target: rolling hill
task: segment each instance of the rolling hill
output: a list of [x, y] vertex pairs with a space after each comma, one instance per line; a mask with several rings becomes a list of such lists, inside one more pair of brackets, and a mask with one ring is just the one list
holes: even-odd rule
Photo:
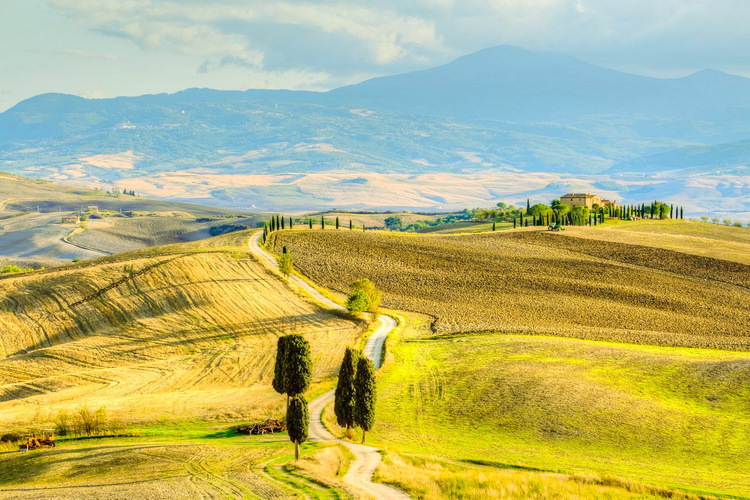
[[[615, 199], [641, 201], [633, 191], [650, 175], [669, 188], [672, 198], [693, 199], [688, 172], [719, 177], [747, 164], [739, 146], [727, 146], [707, 156], [672, 153], [686, 147], [705, 151], [750, 138], [750, 79], [707, 70], [683, 78], [657, 79], [608, 70], [566, 56], [498, 46], [471, 54], [439, 67], [412, 73], [378, 78], [327, 92], [187, 90], [179, 93], [91, 100], [57, 93], [33, 97], [0, 114], [0, 164], [4, 170], [51, 179], [111, 185], [167, 199], [263, 209], [349, 208], [362, 206], [400, 208], [475, 205], [502, 197], [522, 200], [539, 188], [533, 182], [543, 174], [586, 187], [603, 180], [615, 180], [626, 188], [614, 193]], [[693, 212], [750, 212], [746, 202], [727, 205], [707, 197]], [[417, 193], [403, 193], [394, 176], [420, 176]], [[470, 200], [434, 193], [447, 185], [460, 185]], [[478, 189], [516, 174], [515, 189]], [[390, 200], [379, 195], [380, 188], [401, 195]], [[365, 180], [359, 185], [349, 183], [356, 178]], [[740, 199], [749, 192], [742, 185]]]

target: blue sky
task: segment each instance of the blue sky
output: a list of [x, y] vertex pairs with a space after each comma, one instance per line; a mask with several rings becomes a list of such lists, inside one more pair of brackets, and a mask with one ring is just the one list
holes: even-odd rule
[[596, 64], [630, 72], [665, 77], [685, 75], [707, 67], [750, 77], [750, 0], [409, 0], [331, 1], [323, 0], [281, 1], [265, 0], [0, 0], [0, 111], [28, 97], [45, 92], [65, 92], [92, 98], [176, 91], [194, 86], [224, 89], [279, 88], [324, 90], [379, 75], [398, 73], [440, 64], [482, 48], [504, 44], [566, 53]]

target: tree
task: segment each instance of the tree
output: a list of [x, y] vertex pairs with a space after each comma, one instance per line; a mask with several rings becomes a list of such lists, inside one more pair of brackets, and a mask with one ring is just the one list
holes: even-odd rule
[[683, 209], [681, 206], [679, 210], [680, 216], [681, 221], [683, 218]]
[[351, 219], [350, 218], [349, 225], [349, 229], [352, 230], [353, 230], [353, 224]]
[[309, 225], [309, 229], [313, 229], [313, 221], [311, 217], [308, 219]]
[[527, 200], [527, 204], [526, 211], [526, 215], [530, 215], [530, 201], [528, 197]]
[[357, 365], [362, 353], [354, 348], [347, 348], [340, 368], [338, 381], [335, 392], [334, 409], [338, 425], [347, 429], [351, 428], [355, 426], [354, 417], [355, 391], [355, 382]]
[[352, 312], [363, 312], [368, 310], [369, 304], [368, 298], [366, 293], [362, 291], [358, 291], [349, 296], [347, 300], [346, 305], [347, 309]]
[[295, 459], [299, 460], [299, 445], [307, 440], [310, 420], [308, 405], [305, 396], [297, 395], [291, 398], [287, 411], [287, 416], [286, 421], [289, 438], [295, 445]]
[[517, 225], [517, 221], [515, 217], [513, 219], [513, 228], [516, 229]]
[[312, 363], [310, 355], [310, 347], [308, 342], [299, 334], [290, 334], [285, 348], [284, 369], [284, 386], [289, 396], [293, 397], [303, 393], [308, 389], [312, 378]]
[[374, 424], [375, 414], [376, 386], [375, 381], [373, 364], [371, 360], [365, 357], [361, 357], [358, 361], [355, 382], [355, 394], [354, 417], [355, 423], [362, 428], [363, 432], [362, 444], [365, 442], [366, 432], [372, 429]]
[[337, 231], [340, 227], [340, 221], [338, 215], [335, 220], [335, 228]]
[[401, 217], [395, 216], [391, 216], [384, 219], [384, 223], [387, 229], [392, 230], [397, 230], [403, 228], [403, 221]]
[[493, 222], [492, 226], [492, 230], [493, 232], [496, 231], [496, 222]]
[[291, 216], [289, 218], [289, 229], [292, 229], [293, 227], [293, 220]]
[[292, 255], [286, 252], [284, 252], [277, 258], [279, 270], [287, 279], [293, 270], [293, 259]]
[[325, 221], [324, 216], [321, 216], [321, 229], [324, 230], [325, 228]]
[[[282, 336], [278, 338], [276, 358], [274, 370], [274, 377], [272, 383], [274, 390], [280, 394], [287, 394], [285, 375], [285, 363], [288, 340], [288, 336]], [[287, 407], [288, 405], [288, 397], [287, 399]]]
[[367, 310], [372, 313], [376, 313], [382, 298], [382, 292], [377, 289], [375, 285], [371, 280], [364, 278], [365, 279], [356, 280], [349, 285], [349, 286], [355, 296], [359, 292], [364, 292], [367, 298]]
[[529, 210], [531, 215], [536, 216], [544, 215], [548, 213], [548, 212], [552, 210], [548, 205], [542, 203], [538, 203], [532, 206], [531, 206]]
[[285, 218], [280, 216], [281, 228], [283, 231], [285, 228]]

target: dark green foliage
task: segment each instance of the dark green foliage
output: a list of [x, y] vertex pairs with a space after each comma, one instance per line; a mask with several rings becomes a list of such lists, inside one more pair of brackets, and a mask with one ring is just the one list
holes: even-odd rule
[[274, 377], [272, 383], [272, 385], [275, 391], [281, 394], [285, 394], [287, 392], [285, 382], [284, 371], [285, 373], [285, 367], [286, 349], [288, 341], [288, 336], [280, 336], [277, 342], [277, 351], [274, 372]]
[[346, 305], [347, 309], [352, 312], [363, 312], [368, 310], [369, 302], [366, 293], [362, 291], [358, 291], [349, 296], [347, 300]]
[[353, 230], [353, 226], [352, 221], [350, 218], [349, 225], [349, 229], [352, 230]]
[[517, 226], [517, 222], [516, 218], [513, 218], [513, 227], [515, 230]]
[[680, 207], [680, 219], [683, 219], [683, 209], [684, 208]]
[[285, 219], [282, 217], [280, 217], [281, 227], [282, 230], [285, 229]]
[[374, 372], [374, 367], [372, 361], [362, 356], [358, 361], [355, 380], [355, 394], [354, 417], [355, 423], [363, 429], [363, 437], [362, 442], [365, 441], [366, 432], [372, 429], [375, 419], [376, 386]]
[[284, 384], [287, 394], [291, 397], [304, 393], [309, 387], [312, 377], [312, 363], [310, 355], [310, 347], [308, 342], [299, 334], [287, 335], [288, 339], [285, 348], [284, 373]]
[[526, 215], [530, 215], [531, 211], [530, 208], [530, 202], [529, 198], [527, 198], [527, 202]]
[[287, 246], [285, 245], [283, 245], [282, 250], [282, 254], [287, 254], [288, 252]]
[[321, 229], [325, 230], [325, 221], [324, 216], [321, 216]]
[[309, 229], [313, 229], [313, 222], [312, 218], [309, 218], [308, 221], [309, 225]]
[[295, 445], [295, 459], [299, 459], [299, 445], [307, 440], [310, 420], [308, 404], [304, 396], [296, 395], [291, 398], [287, 410], [287, 414], [286, 421], [288, 434], [290, 439]]
[[337, 231], [340, 227], [340, 221], [338, 215], [335, 220], [335, 229], [337, 229]]
[[492, 230], [493, 232], [496, 231], [496, 224], [494, 221], [492, 225]]
[[293, 220], [291, 216], [289, 218], [289, 229], [292, 229], [293, 227]]
[[390, 230], [400, 230], [403, 226], [403, 221], [401, 217], [395, 216], [388, 216], [384, 221], [385, 227]]
[[337, 420], [338, 426], [349, 428], [356, 426], [354, 419], [355, 391], [355, 382], [357, 365], [362, 353], [354, 348], [347, 348], [342, 363], [339, 373], [338, 383], [335, 391], [334, 410]]

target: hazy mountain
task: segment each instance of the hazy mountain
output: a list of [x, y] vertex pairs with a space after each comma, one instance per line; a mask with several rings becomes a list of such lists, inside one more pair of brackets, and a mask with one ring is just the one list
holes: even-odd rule
[[[257, 90], [243, 92], [193, 89], [176, 93], [92, 100], [63, 94], [47, 94], [31, 98], [0, 114], [0, 168], [7, 171], [58, 180], [112, 183], [173, 199], [191, 199], [188, 183], [208, 182], [203, 203], [231, 204], [246, 203], [270, 208], [294, 198], [294, 207], [314, 202], [335, 203], [338, 198], [327, 188], [304, 194], [292, 181], [268, 187], [237, 176], [223, 184], [216, 176], [308, 174], [327, 172], [425, 174], [472, 174], [479, 171], [593, 174], [604, 172], [656, 172], [686, 167], [703, 167], [703, 172], [747, 163], [741, 146], [732, 153], [712, 153], [718, 145], [750, 140], [750, 79], [707, 70], [684, 78], [660, 79], [627, 74], [602, 68], [565, 56], [499, 46], [462, 57], [446, 65], [422, 71], [374, 79], [323, 93]], [[191, 177], [176, 179], [172, 172], [184, 172]], [[691, 158], [702, 165], [687, 165], [682, 158]], [[714, 161], [717, 154], [726, 161]]]

